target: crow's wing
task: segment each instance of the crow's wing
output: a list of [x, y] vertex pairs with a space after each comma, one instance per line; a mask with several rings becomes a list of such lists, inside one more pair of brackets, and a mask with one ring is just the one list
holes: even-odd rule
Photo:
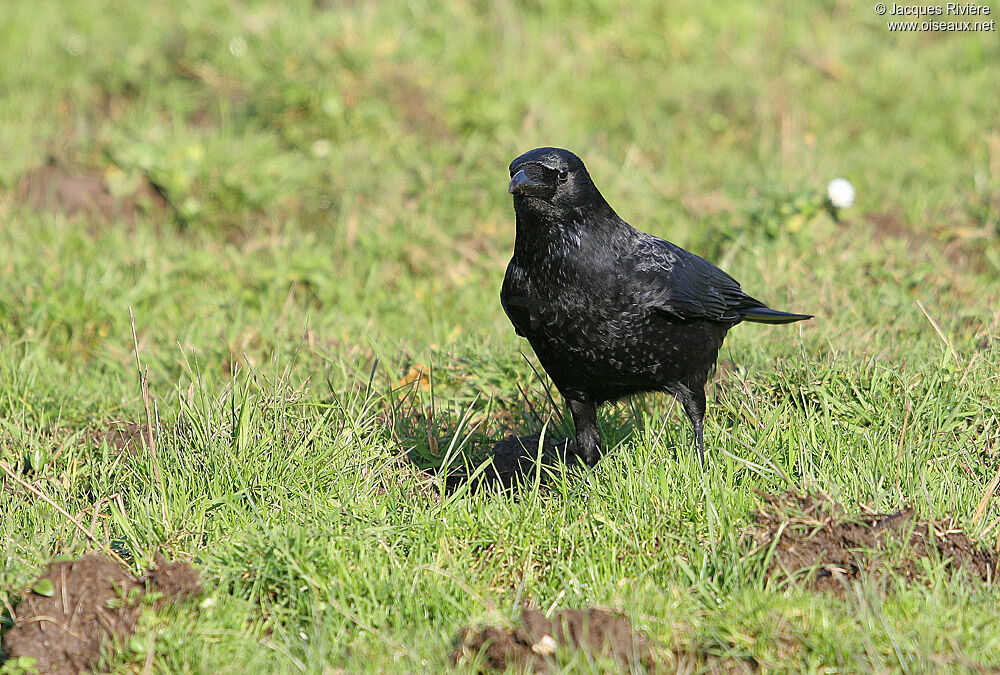
[[502, 307], [514, 327], [515, 332], [518, 336], [525, 337], [532, 324], [532, 319], [530, 305], [526, 298], [516, 296], [512, 296], [502, 292], [500, 298]]
[[670, 242], [647, 235], [639, 239], [636, 250], [635, 273], [633, 277], [640, 303], [681, 320], [702, 319], [723, 322], [737, 322], [741, 320], [741, 310], [757, 307], [766, 307], [763, 303], [745, 294], [737, 281], [718, 267]]
[[537, 327], [538, 319], [531, 298], [519, 289], [523, 289], [523, 285], [516, 280], [523, 278], [523, 274], [511, 263], [508, 267], [501, 289], [500, 298], [502, 307], [515, 329], [516, 334], [522, 337], [527, 337], [528, 333]]

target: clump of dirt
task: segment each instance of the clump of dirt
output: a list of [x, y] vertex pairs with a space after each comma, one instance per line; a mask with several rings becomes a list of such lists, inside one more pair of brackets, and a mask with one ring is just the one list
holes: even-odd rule
[[997, 559], [994, 553], [977, 545], [957, 527], [953, 519], [934, 521], [921, 519], [911, 507], [889, 514], [870, 511], [848, 516], [843, 507], [827, 495], [789, 491], [778, 496], [759, 493], [764, 500], [753, 518], [756, 524], [747, 530], [760, 551], [769, 551], [768, 575], [774, 578], [805, 578], [807, 584], [814, 589], [844, 592], [849, 581], [865, 576], [898, 576], [913, 582], [924, 575], [928, 563], [943, 562], [950, 570], [961, 570], [972, 577], [991, 583], [997, 572]]
[[522, 611], [520, 625], [510, 629], [492, 626], [464, 627], [459, 632], [456, 645], [451, 655], [452, 662], [457, 665], [482, 655], [483, 670], [504, 670], [509, 667], [536, 672], [546, 671], [555, 663], [549, 658], [559, 650], [584, 651], [589, 659], [609, 657], [618, 661], [623, 668], [630, 670], [634, 667], [650, 669], [653, 664], [651, 641], [646, 635], [633, 629], [628, 619], [620, 614], [595, 608], [560, 610], [548, 618], [538, 610], [526, 609]]
[[179, 603], [193, 598], [201, 594], [202, 590], [200, 584], [200, 572], [187, 562], [182, 560], [167, 562], [162, 555], [158, 554], [155, 559], [155, 567], [146, 574], [147, 587], [164, 594], [156, 603], [158, 607], [169, 602]]
[[162, 216], [167, 208], [167, 201], [161, 193], [147, 178], [141, 177], [125, 180], [122, 171], [122, 180], [116, 180], [117, 173], [111, 173], [95, 168], [85, 168], [69, 166], [51, 157], [46, 163], [26, 172], [18, 185], [17, 200], [32, 209], [63, 213], [70, 216], [80, 214], [105, 221], [123, 220], [131, 225], [139, 215]]
[[130, 422], [113, 422], [107, 428], [95, 431], [86, 435], [86, 440], [96, 446], [106, 443], [117, 454], [127, 452], [131, 454], [140, 451], [145, 447], [150, 447], [156, 433], [149, 425]]
[[[473, 478], [471, 471], [461, 468], [453, 468], [446, 481], [446, 491], [451, 491], [470, 480], [474, 480], [477, 488], [495, 485], [510, 488], [523, 481], [533, 479], [537, 468], [541, 438], [540, 433], [517, 437], [513, 434], [495, 443], [490, 452], [493, 462], [478, 476]], [[568, 439], [558, 440], [546, 436], [541, 448], [542, 477], [545, 478], [545, 469], [551, 470], [560, 463], [570, 465], [576, 464], [577, 460], [572, 444]]]
[[25, 595], [23, 602], [18, 606], [15, 624], [4, 637], [6, 655], [10, 658], [33, 657], [37, 659], [35, 666], [40, 672], [73, 673], [89, 670], [96, 664], [100, 654], [100, 645], [105, 636], [114, 636], [122, 639], [132, 635], [141, 609], [134, 601], [135, 590], [142, 588], [137, 580], [116, 562], [104, 556], [88, 555], [76, 561], [50, 563], [43, 577]]
[[76, 673], [93, 669], [99, 662], [102, 642], [109, 638], [124, 642], [133, 634], [141, 611], [142, 598], [148, 591], [163, 594], [154, 602], [155, 606], [186, 600], [199, 594], [198, 573], [185, 562], [168, 563], [159, 556], [156, 567], [145, 578], [136, 578], [118, 562], [100, 554], [88, 554], [75, 561], [59, 561], [50, 563], [42, 577], [22, 593], [23, 600], [17, 607], [13, 626], [4, 636], [4, 652], [8, 658], [31, 657], [36, 659], [35, 667], [42, 673]]

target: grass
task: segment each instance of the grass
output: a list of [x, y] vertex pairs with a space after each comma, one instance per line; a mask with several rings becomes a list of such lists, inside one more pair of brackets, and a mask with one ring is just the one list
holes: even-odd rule
[[[741, 536], [761, 490], [778, 492], [790, 482], [827, 490], [848, 505], [894, 510], [906, 502], [928, 517], [955, 516], [975, 536], [1000, 516], [996, 503], [971, 518], [996, 470], [1000, 404], [1000, 109], [996, 34], [890, 34], [871, 8], [830, 1], [790, 6], [680, 3], [395, 2], [95, 3], [6, 3], [0, 11], [0, 88], [15, 95], [0, 97], [0, 460], [21, 478], [0, 477], [0, 597], [10, 604], [51, 557], [110, 545], [145, 570], [157, 550], [196, 561], [207, 589], [202, 604], [147, 614], [135, 639], [107, 659], [115, 673], [151, 666], [161, 672], [441, 670], [461, 624], [515, 619], [519, 607], [614, 606], [695, 671], [744, 664], [803, 671], [996, 667], [1000, 635], [996, 591], [931, 569], [924, 584], [860, 584], [841, 599], [769, 580]], [[496, 299], [514, 233], [504, 169], [512, 157], [546, 143], [581, 153], [602, 192], [627, 220], [723, 264], [754, 296], [818, 318], [791, 328], [737, 327], [722, 352], [737, 368], [712, 394], [706, 432], [712, 460], [702, 472], [689, 446], [689, 426], [667, 398], [654, 395], [601, 412], [610, 453], [591, 476], [570, 469], [514, 493], [461, 491], [438, 500], [397, 457], [408, 452], [424, 467], [515, 432], [569, 433], [561, 402], [551, 403], [527, 344], [515, 336]], [[20, 177], [50, 156], [122, 187], [150, 180], [167, 198], [166, 214], [141, 214], [132, 222], [28, 208], [17, 196]], [[116, 420], [145, 421], [128, 308], [162, 433], [154, 453], [116, 454], [89, 436]], [[837, 223], [811, 209], [829, 179], [842, 175], [855, 183], [859, 202]], [[94, 531], [94, 543], [24, 483], [28, 483]], [[589, 667], [564, 654], [567, 669]]]

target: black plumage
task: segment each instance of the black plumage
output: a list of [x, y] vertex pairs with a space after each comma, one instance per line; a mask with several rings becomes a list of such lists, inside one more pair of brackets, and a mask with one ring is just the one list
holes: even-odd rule
[[510, 185], [516, 216], [515, 246], [501, 290], [501, 302], [518, 335], [527, 338], [539, 360], [567, 402], [576, 427], [577, 452], [588, 465], [595, 465], [601, 457], [600, 433], [596, 418], [597, 405], [639, 392], [665, 391], [676, 397], [691, 420], [700, 457], [704, 460], [703, 425], [706, 401], [704, 388], [728, 329], [744, 320], [765, 323], [788, 323], [812, 317], [777, 311], [744, 293], [737, 282], [720, 268], [672, 243], [633, 228], [616, 214], [596, 187], [581, 160], [571, 152], [556, 148], [538, 148], [521, 155], [510, 164]]

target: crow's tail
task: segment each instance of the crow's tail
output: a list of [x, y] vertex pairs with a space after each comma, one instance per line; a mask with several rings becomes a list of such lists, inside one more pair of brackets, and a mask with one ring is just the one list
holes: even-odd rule
[[770, 324], [785, 324], [810, 319], [814, 317], [812, 315], [789, 313], [776, 310], [764, 306], [740, 309], [739, 313], [742, 319], [746, 321], [756, 322]]

